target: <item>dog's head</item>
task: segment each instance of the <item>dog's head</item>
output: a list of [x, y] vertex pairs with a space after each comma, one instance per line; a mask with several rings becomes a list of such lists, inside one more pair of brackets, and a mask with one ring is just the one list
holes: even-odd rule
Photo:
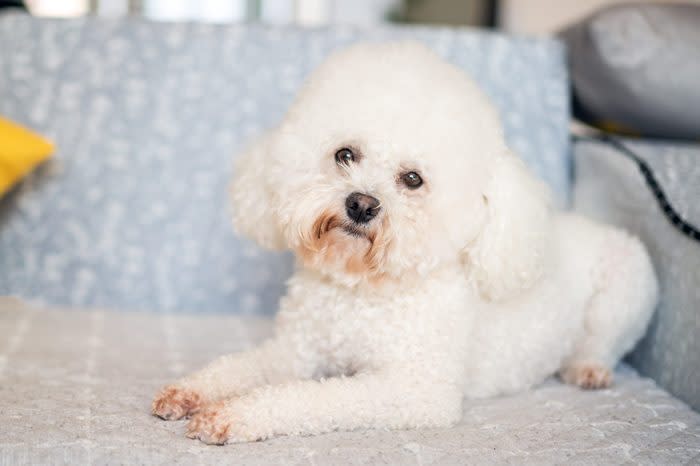
[[497, 113], [475, 84], [462, 72], [416, 43], [361, 44], [332, 55], [310, 78], [279, 127], [257, 142], [239, 159], [233, 184], [234, 222], [240, 232], [268, 247], [293, 250], [304, 265], [350, 284], [381, 281], [413, 274], [421, 275], [441, 266], [459, 261], [485, 297], [496, 300], [528, 287], [539, 275], [546, 239], [548, 212], [546, 192], [505, 145]]

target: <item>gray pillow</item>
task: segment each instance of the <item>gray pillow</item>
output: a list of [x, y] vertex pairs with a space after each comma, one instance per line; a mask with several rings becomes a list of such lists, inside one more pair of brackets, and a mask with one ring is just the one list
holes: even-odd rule
[[659, 5], [645, 4], [632, 4], [607, 8], [561, 33], [570, 49], [570, 69], [578, 117], [599, 127], [620, 132], [665, 138], [700, 139], [700, 5], [680, 4]]

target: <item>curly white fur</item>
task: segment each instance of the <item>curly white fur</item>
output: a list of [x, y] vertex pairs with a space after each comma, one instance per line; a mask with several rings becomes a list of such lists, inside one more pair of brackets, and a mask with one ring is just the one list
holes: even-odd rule
[[[549, 208], [548, 191], [507, 148], [496, 111], [468, 76], [415, 43], [361, 44], [335, 54], [313, 74], [281, 124], [239, 158], [232, 190], [235, 228], [266, 247], [294, 250], [299, 262], [277, 315], [275, 336], [249, 352], [225, 356], [165, 389], [154, 400], [153, 413], [169, 419], [192, 416], [187, 434], [209, 443], [248, 441], [292, 434], [315, 434], [338, 429], [375, 428], [409, 428], [448, 425], [460, 419], [462, 397], [487, 397], [526, 389], [558, 371], [564, 380], [591, 389], [611, 383], [610, 369], [642, 337], [657, 300], [657, 285], [652, 266], [642, 243], [624, 232]], [[345, 198], [352, 192], [368, 193], [381, 201], [379, 214], [367, 224], [353, 226], [345, 211]], [[414, 191], [400, 181], [406, 170], [418, 172], [425, 184]], [[338, 164], [333, 154], [347, 146], [358, 156], [353, 164]]]

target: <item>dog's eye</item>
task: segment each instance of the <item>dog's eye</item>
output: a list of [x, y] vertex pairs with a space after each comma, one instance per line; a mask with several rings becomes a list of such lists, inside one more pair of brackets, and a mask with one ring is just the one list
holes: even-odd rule
[[340, 148], [335, 154], [335, 158], [336, 162], [340, 165], [349, 165], [355, 161], [355, 155], [351, 149], [347, 148]]
[[423, 183], [422, 177], [415, 172], [411, 171], [401, 175], [400, 178], [404, 185], [410, 189], [416, 189], [420, 187]]

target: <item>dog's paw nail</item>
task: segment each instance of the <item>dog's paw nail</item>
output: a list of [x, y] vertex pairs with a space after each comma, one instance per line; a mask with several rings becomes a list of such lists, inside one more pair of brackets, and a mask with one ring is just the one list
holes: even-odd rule
[[196, 413], [200, 408], [203, 402], [201, 396], [196, 392], [192, 390], [175, 386], [168, 386], [161, 390], [156, 396], [152, 404], [152, 414], [166, 420], [176, 420]]

